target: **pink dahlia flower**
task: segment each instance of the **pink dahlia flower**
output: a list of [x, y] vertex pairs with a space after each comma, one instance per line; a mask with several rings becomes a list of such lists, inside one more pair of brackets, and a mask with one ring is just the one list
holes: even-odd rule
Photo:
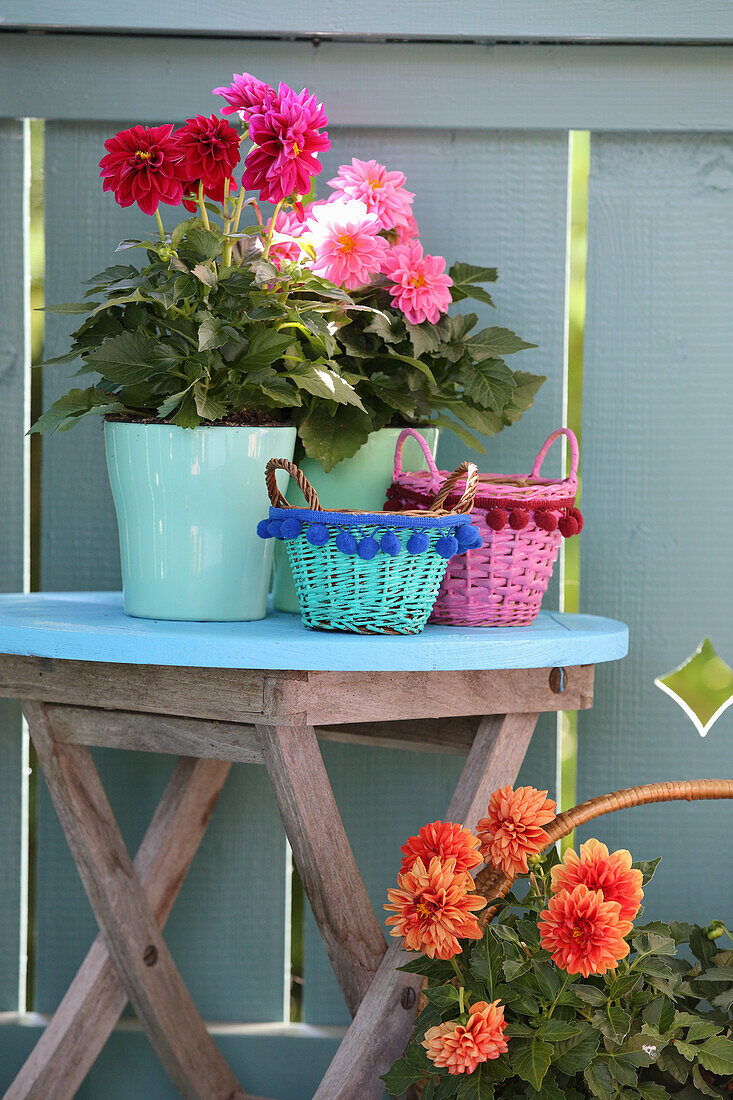
[[188, 176], [172, 123], [152, 128], [140, 125], [120, 132], [103, 143], [108, 152], [100, 161], [103, 191], [113, 191], [118, 204], [124, 208], [137, 203], [141, 210], [148, 215], [154, 214], [160, 202], [175, 205], [180, 205]]
[[177, 131], [175, 135], [185, 159], [186, 169], [190, 180], [203, 180], [205, 187], [212, 189], [223, 186], [223, 180], [232, 178], [232, 172], [240, 160], [240, 145], [239, 134], [228, 122], [213, 115], [209, 117], [199, 115], [195, 118], [187, 120], [186, 125]]
[[[300, 258], [301, 250], [296, 240], [305, 232], [305, 223], [299, 216], [298, 212], [281, 209], [277, 215], [269, 254], [269, 258], [279, 269], [281, 260], [296, 261]], [[267, 224], [268, 232], [272, 224], [272, 217]]]
[[404, 188], [406, 178], [402, 172], [391, 172], [374, 160], [364, 162], [353, 157], [351, 165], [341, 165], [336, 176], [327, 183], [335, 190], [336, 196], [348, 199], [357, 199], [365, 203], [369, 212], [377, 216], [381, 228], [387, 230], [406, 225], [411, 217], [411, 205], [415, 195]]
[[446, 260], [442, 257], [425, 255], [421, 244], [417, 239], [403, 244], [399, 244], [390, 250], [382, 267], [382, 271], [393, 284], [388, 288], [395, 304], [413, 325], [425, 321], [435, 324], [451, 303], [450, 288], [453, 280], [445, 273]]
[[321, 171], [321, 164], [315, 154], [328, 149], [330, 144], [327, 134], [319, 132], [328, 124], [322, 105], [305, 88], [299, 95], [281, 82], [275, 102], [263, 113], [252, 115], [249, 122], [249, 136], [256, 146], [246, 157], [243, 184], [247, 189], [259, 190], [263, 200], [277, 203], [292, 193], [307, 194], [311, 185], [311, 178]]
[[306, 223], [306, 231], [315, 249], [316, 259], [310, 266], [314, 272], [347, 289], [353, 289], [367, 283], [373, 275], [379, 272], [388, 252], [388, 243], [379, 235], [380, 227], [378, 219], [367, 211], [365, 204], [356, 200], [340, 200], [320, 205], [311, 211]]
[[243, 122], [248, 123], [253, 114], [262, 113], [271, 107], [277, 96], [273, 88], [269, 85], [248, 73], [233, 74], [232, 85], [219, 87], [212, 90], [212, 94], [223, 96], [227, 102], [227, 107], [221, 108], [221, 114], [230, 114], [237, 113]]
[[412, 212], [406, 222], [397, 226], [396, 231], [397, 238], [395, 243], [400, 244], [406, 243], [419, 237], [419, 231], [418, 224]]

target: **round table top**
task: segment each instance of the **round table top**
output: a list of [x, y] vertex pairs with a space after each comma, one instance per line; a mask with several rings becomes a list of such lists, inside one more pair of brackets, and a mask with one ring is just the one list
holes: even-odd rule
[[45, 593], [0, 595], [0, 653], [93, 662], [238, 669], [380, 672], [386, 671], [522, 669], [599, 663], [623, 658], [628, 650], [628, 628], [620, 622], [596, 616], [542, 611], [531, 626], [480, 628], [429, 626], [418, 636], [369, 636], [306, 630], [298, 616], [272, 612], [263, 620], [252, 622], [192, 622], [151, 620], [129, 617], [124, 613], [121, 593], [95, 593]]

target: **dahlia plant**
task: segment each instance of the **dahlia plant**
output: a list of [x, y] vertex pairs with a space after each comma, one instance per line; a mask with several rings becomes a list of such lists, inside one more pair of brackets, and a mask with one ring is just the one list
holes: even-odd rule
[[[559, 856], [543, 827], [554, 818], [555, 805], [542, 790], [507, 787], [495, 792], [475, 834], [458, 825], [438, 821], [425, 826], [405, 844], [397, 889], [388, 891], [391, 933], [419, 955], [401, 969], [424, 977], [422, 1005], [408, 1049], [383, 1078], [390, 1095], [420, 1094], [423, 1100], [657, 1100], [731, 1096], [733, 1079], [733, 952], [718, 941], [733, 936], [719, 920], [706, 928], [677, 922], [638, 922], [644, 890], [660, 861], [634, 864], [627, 850], [612, 852], [595, 838]], [[484, 862], [483, 881], [519, 878], [522, 888], [490, 899], [477, 892], [474, 874]]]
[[[97, 373], [95, 385], [72, 389], [39, 418], [34, 430], [67, 429], [89, 413], [192, 427], [202, 424], [295, 423], [304, 449], [327, 469], [356, 452], [373, 430], [392, 424], [445, 424], [481, 450], [474, 432], [488, 435], [517, 420], [532, 403], [543, 377], [509, 370], [501, 357], [531, 346], [504, 327], [475, 331], [477, 316], [448, 314], [450, 303], [472, 298], [492, 305], [483, 284], [496, 279], [496, 270], [456, 263], [447, 274], [445, 259], [423, 252], [404, 175], [371, 161], [341, 165], [326, 201], [314, 201], [314, 181], [321, 169], [319, 154], [329, 148], [326, 113], [314, 95], [280, 84], [277, 90], [247, 73], [213, 92], [226, 100], [221, 113], [240, 122], [242, 133], [224, 117], [197, 115], [182, 127], [137, 125], [108, 139], [100, 165], [103, 186], [123, 208], [136, 204], [156, 225], [148, 238], [123, 240], [117, 253], [141, 250], [145, 258], [139, 266], [123, 261], [92, 277], [84, 301], [53, 307], [57, 312], [84, 315], [69, 352], [47, 363], [82, 361], [78, 375]], [[159, 205], [181, 206], [191, 215], [166, 234]]]

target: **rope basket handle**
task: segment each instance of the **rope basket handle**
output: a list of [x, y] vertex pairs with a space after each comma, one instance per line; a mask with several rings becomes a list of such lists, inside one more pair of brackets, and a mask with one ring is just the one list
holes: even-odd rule
[[323, 511], [316, 492], [302, 471], [293, 462], [283, 459], [270, 459], [267, 464], [265, 472], [265, 478], [269, 498], [273, 507], [290, 509], [292, 506], [281, 493], [276, 482], [276, 470], [281, 469], [286, 471], [295, 482], [305, 497], [307, 506], [312, 511]]
[[555, 431], [549, 436], [536, 457], [530, 476], [534, 478], [539, 477], [542, 464], [550, 448], [556, 439], [564, 435], [568, 440], [571, 454], [571, 467], [569, 476], [563, 480], [577, 485], [577, 474], [579, 462], [579, 448], [576, 435], [571, 429], [563, 427]]
[[464, 460], [446, 479], [440, 492], [428, 510], [429, 513], [435, 513], [441, 510], [445, 501], [455, 487], [458, 481], [465, 475], [466, 479], [466, 485], [463, 494], [457, 504], [449, 510], [451, 514], [466, 514], [471, 512], [479, 481], [478, 467], [473, 463]]
[[393, 473], [393, 481], [403, 473], [402, 464], [402, 453], [404, 442], [408, 437], [412, 437], [417, 442], [421, 449], [426, 460], [430, 473], [433, 478], [440, 478], [440, 472], [435, 462], [431, 449], [422, 434], [415, 429], [408, 427], [403, 430], [398, 438], [395, 449], [395, 453]]
[[[595, 818], [626, 808], [653, 803], [681, 800], [691, 801], [696, 800], [733, 799], [733, 780], [710, 780], [673, 781], [653, 783], [624, 789], [594, 798], [558, 815], [545, 827], [549, 840], [544, 851], [569, 834], [576, 828]], [[493, 899], [504, 898], [513, 885], [516, 876], [505, 876], [500, 870], [489, 865], [476, 876], [476, 889]], [[483, 928], [497, 912], [498, 907], [494, 906], [478, 914], [478, 924]]]

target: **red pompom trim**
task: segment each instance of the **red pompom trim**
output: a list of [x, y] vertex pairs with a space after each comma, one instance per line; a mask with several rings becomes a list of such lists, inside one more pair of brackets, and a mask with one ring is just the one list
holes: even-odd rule
[[578, 534], [579, 526], [577, 519], [571, 515], [565, 515], [560, 518], [558, 526], [563, 537], [568, 538], [572, 537]]
[[534, 513], [534, 517], [537, 527], [549, 533], [553, 532], [557, 529], [558, 523], [557, 518], [553, 512], [543, 510], [539, 510]]
[[490, 509], [487, 513], [486, 520], [489, 527], [496, 532], [500, 531], [505, 527], [507, 520], [507, 514], [505, 510], [497, 507]]
[[509, 523], [512, 529], [519, 531], [525, 528], [528, 524], [530, 520], [529, 513], [521, 509], [513, 509], [509, 516]]
[[579, 533], [583, 530], [584, 524], [584, 519], [581, 512], [578, 508], [572, 507], [568, 514], [573, 517], [576, 521], [578, 525], [578, 529], [577, 533]]

